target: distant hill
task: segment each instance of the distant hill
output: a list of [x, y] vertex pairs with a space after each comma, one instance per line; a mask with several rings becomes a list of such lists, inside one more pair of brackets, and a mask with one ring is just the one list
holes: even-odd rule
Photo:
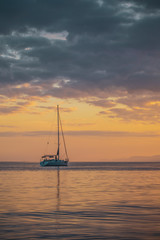
[[133, 156], [128, 158], [114, 159], [114, 161], [127, 162], [159, 162], [160, 160], [160, 155], [154, 155], [152, 156]]

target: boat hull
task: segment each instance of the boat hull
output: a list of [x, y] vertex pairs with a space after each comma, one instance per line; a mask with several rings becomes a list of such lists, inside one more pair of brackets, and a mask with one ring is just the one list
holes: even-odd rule
[[49, 166], [55, 166], [53, 167], [62, 166], [67, 166], [68, 165], [68, 161], [62, 160], [56, 160], [52, 159], [54, 160], [44, 160], [40, 162], [40, 166], [44, 167]]

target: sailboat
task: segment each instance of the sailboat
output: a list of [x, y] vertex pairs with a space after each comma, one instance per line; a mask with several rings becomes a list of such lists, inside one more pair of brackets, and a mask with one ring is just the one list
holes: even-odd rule
[[[57, 167], [62, 166], [67, 166], [69, 161], [68, 154], [67, 155], [67, 150], [65, 142], [64, 135], [62, 127], [62, 125], [59, 112], [59, 105], [57, 105], [57, 130], [58, 128], [57, 135], [58, 140], [57, 153], [55, 155], [51, 154], [52, 155], [43, 155], [40, 160], [40, 164], [42, 167], [49, 166], [53, 166]], [[61, 159], [60, 156], [60, 130], [61, 130], [63, 141], [66, 157], [65, 159]]]

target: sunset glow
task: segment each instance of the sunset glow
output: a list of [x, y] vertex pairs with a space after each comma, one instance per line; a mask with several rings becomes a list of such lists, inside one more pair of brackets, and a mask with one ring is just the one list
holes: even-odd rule
[[[64, 8], [57, 1], [52, 3], [47, 1], [39, 4], [39, 12], [37, 12], [36, 2], [32, 2], [33, 13], [30, 13], [30, 5], [26, 0], [25, 7], [19, 5], [19, 11], [26, 11], [23, 16], [15, 12], [10, 13], [11, 5], [14, 5], [14, 1], [7, 7], [0, 10], [4, 13], [0, 20], [5, 24], [0, 27], [0, 39], [1, 43], [0, 56], [1, 67], [0, 74], [0, 125], [1, 161], [19, 161], [38, 162], [46, 143], [48, 134], [56, 131], [56, 106], [59, 105], [69, 154], [71, 161], [141, 161], [145, 157], [157, 161], [156, 155], [160, 155], [160, 93], [159, 44], [159, 22], [160, 15], [159, 6], [151, 6], [150, 1], [141, 4], [137, 1], [100, 1], [94, 0], [92, 1], [77, 1], [68, 5]], [[42, 15], [47, 17], [43, 23], [39, 20]]]

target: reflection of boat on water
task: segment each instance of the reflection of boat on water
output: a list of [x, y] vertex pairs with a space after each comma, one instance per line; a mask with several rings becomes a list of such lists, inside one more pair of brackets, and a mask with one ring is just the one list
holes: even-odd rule
[[57, 211], [59, 211], [60, 201], [60, 172], [58, 167], [57, 172]]
[[[59, 110], [59, 106], [57, 104], [57, 121], [58, 133], [57, 135], [58, 139], [58, 143], [57, 152], [54, 156], [53, 154], [49, 155], [44, 155], [41, 157], [40, 164], [42, 167], [49, 166], [67, 166], [69, 161], [69, 160], [66, 147], [64, 136], [63, 132], [62, 125], [60, 118]], [[63, 141], [65, 152], [66, 158], [64, 159], [60, 159], [60, 139], [59, 141], [60, 133], [60, 128], [61, 130]]]
[[61, 221], [60, 216], [61, 218], [60, 203], [60, 199], [61, 201], [60, 196], [60, 170], [58, 166], [57, 171], [57, 185], [56, 200], [58, 200], [54, 203], [56, 203], [56, 206], [54, 212], [54, 217], [55, 223], [53, 227], [55, 227], [56, 233], [56, 235], [60, 235], [61, 233]]

